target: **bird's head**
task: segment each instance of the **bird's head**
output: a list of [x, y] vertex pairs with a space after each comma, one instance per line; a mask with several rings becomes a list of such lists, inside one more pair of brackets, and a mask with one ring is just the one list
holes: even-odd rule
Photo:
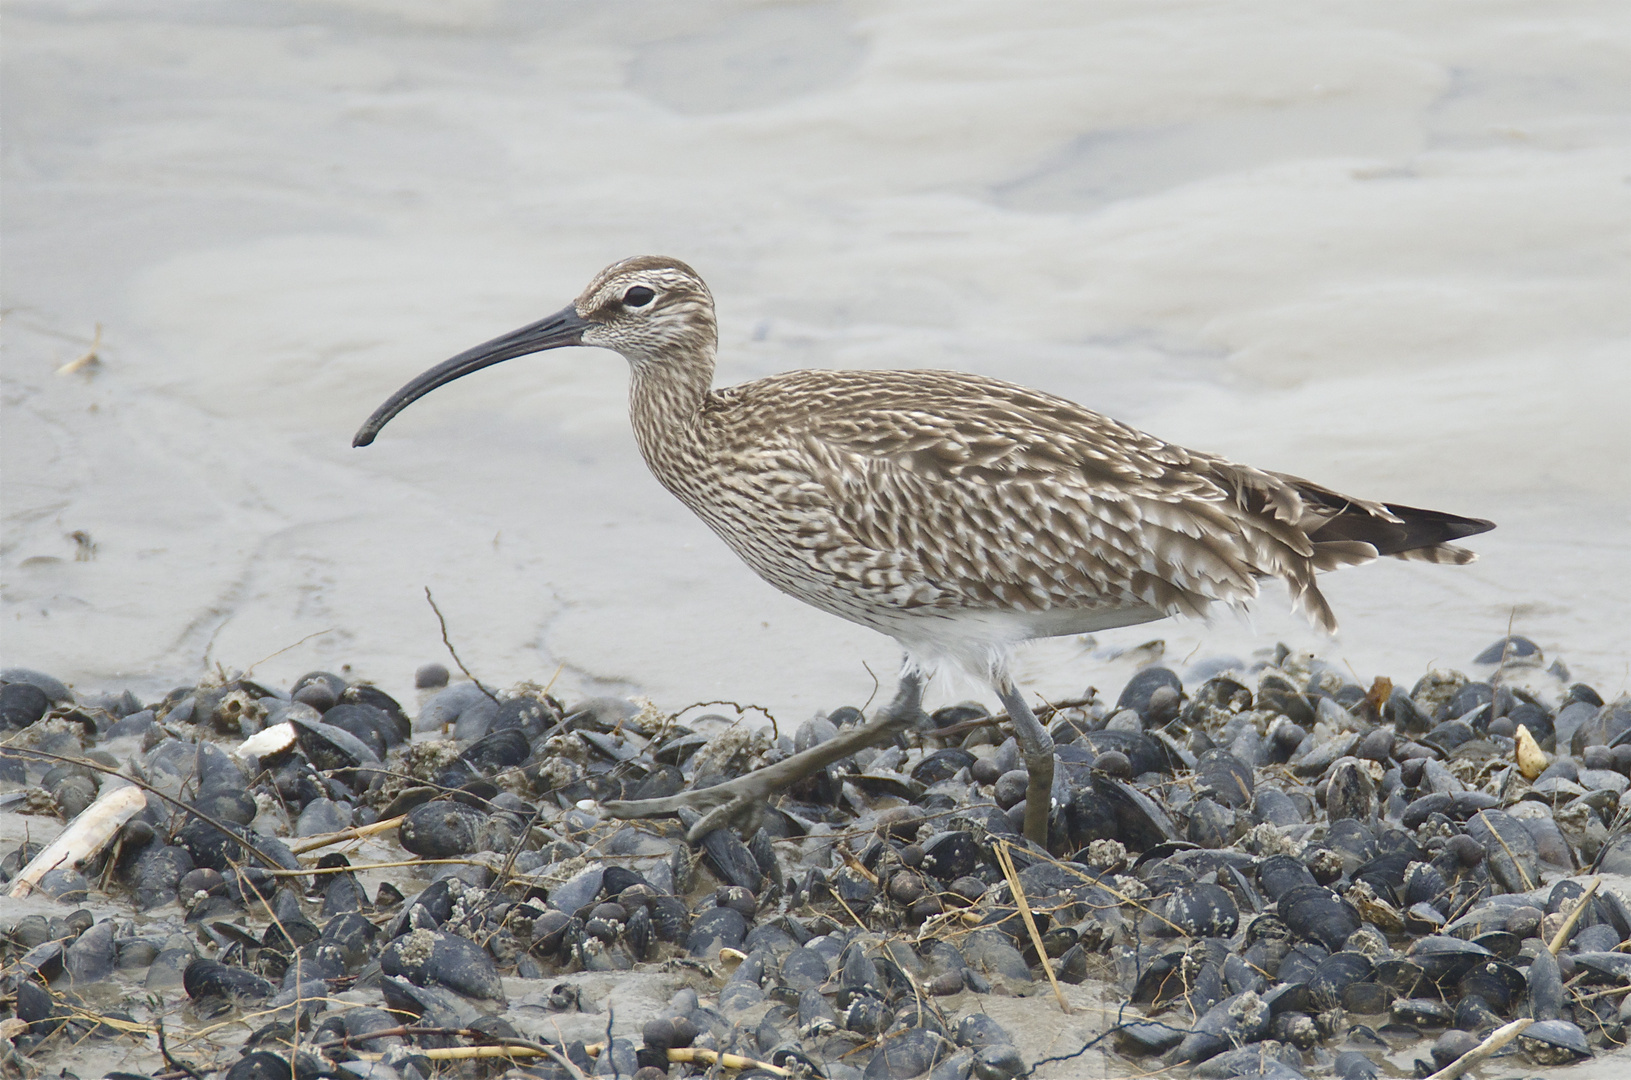
[[710, 371], [717, 338], [713, 301], [708, 288], [694, 270], [675, 258], [641, 255], [615, 263], [599, 273], [574, 302], [555, 314], [461, 353], [411, 380], [378, 408], [353, 438], [353, 446], [367, 446], [391, 419], [418, 398], [458, 378], [509, 359], [556, 348], [580, 345], [608, 348], [622, 354], [638, 371], [662, 364], [700, 363]]
[[615, 350], [636, 364], [659, 362], [666, 357], [712, 350], [718, 340], [711, 292], [694, 270], [679, 260], [657, 256], [641, 256], [621, 261], [601, 271], [571, 306], [585, 324], [579, 343]]

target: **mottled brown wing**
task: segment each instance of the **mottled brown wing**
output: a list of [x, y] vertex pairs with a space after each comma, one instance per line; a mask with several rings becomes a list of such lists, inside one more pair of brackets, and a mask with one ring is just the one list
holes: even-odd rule
[[776, 434], [760, 451], [784, 460], [803, 458], [831, 504], [830, 518], [846, 542], [933, 582], [939, 604], [1035, 611], [1143, 604], [1171, 613], [1199, 614], [1212, 601], [1238, 603], [1256, 595], [1258, 577], [1286, 579], [1299, 606], [1320, 626], [1334, 630], [1335, 620], [1313, 581], [1315, 569], [1375, 558], [1375, 548], [1344, 539], [1317, 552], [1303, 525], [1316, 522], [1296, 488], [1276, 476], [1168, 444], [1060, 398], [989, 379], [954, 372], [796, 372], [752, 385], [772, 391], [742, 405], [763, 405], [762, 428]]

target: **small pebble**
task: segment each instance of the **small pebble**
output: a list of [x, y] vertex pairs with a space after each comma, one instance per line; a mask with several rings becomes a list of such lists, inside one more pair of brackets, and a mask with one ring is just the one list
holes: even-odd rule
[[44, 691], [30, 683], [16, 682], [0, 686], [0, 728], [27, 728], [41, 719], [50, 707], [50, 699]]
[[1541, 909], [1530, 905], [1523, 905], [1512, 909], [1506, 919], [1505, 928], [1508, 932], [1521, 939], [1531, 937], [1538, 934], [1544, 915]]
[[1168, 722], [1177, 717], [1182, 702], [1179, 694], [1172, 686], [1162, 686], [1155, 689], [1150, 696], [1145, 713], [1146, 724], [1150, 726], [1159, 726]]
[[673, 1033], [673, 1041], [670, 1045], [675, 1048], [684, 1048], [693, 1045], [699, 1034], [699, 1027], [687, 1016], [675, 1016], [670, 1021]]
[[1012, 770], [1001, 775], [994, 784], [993, 797], [998, 806], [1006, 810], [1025, 798], [1029, 777], [1025, 770]]
[[1104, 775], [1118, 779], [1129, 779], [1132, 775], [1132, 766], [1128, 756], [1120, 751], [1112, 750], [1100, 754], [1094, 759], [1093, 768]]
[[1470, 867], [1475, 866], [1484, 859], [1485, 853], [1483, 846], [1471, 837], [1463, 834], [1450, 838], [1446, 848], [1457, 857], [1463, 865]]
[[677, 1046], [674, 1023], [668, 1018], [658, 1018], [646, 1022], [642, 1029], [642, 1042], [649, 1047], [664, 1050]]
[[1144, 730], [1144, 722], [1138, 713], [1131, 709], [1124, 709], [1112, 716], [1106, 723], [1106, 730], [1117, 731], [1137, 734]]
[[1476, 1035], [1466, 1031], [1455, 1029], [1451, 1029], [1444, 1032], [1434, 1043], [1431, 1050], [1432, 1057], [1440, 1068], [1446, 1067], [1476, 1047], [1480, 1041]]
[[1421, 784], [1425, 773], [1426, 759], [1422, 757], [1412, 757], [1401, 762], [1401, 782], [1407, 787], [1413, 789], [1418, 788]]
[[913, 901], [908, 910], [909, 920], [914, 924], [920, 924], [930, 918], [943, 912], [944, 906], [940, 897], [934, 894], [926, 894]]
[[1355, 756], [1366, 760], [1385, 762], [1389, 760], [1393, 751], [1394, 735], [1391, 729], [1379, 727], [1365, 736], [1355, 751]]
[[757, 901], [752, 891], [742, 886], [724, 886], [715, 891], [715, 901], [718, 906], [733, 909], [746, 916], [753, 916], [757, 910]]
[[911, 871], [899, 871], [890, 878], [888, 889], [889, 894], [895, 901], [904, 905], [910, 905], [925, 895], [926, 887], [921, 876]]
[[293, 700], [310, 706], [320, 713], [324, 713], [335, 706], [337, 699], [333, 687], [326, 682], [318, 680], [308, 684], [293, 695]]
[[1615, 751], [1609, 747], [1600, 745], [1587, 746], [1581, 755], [1580, 761], [1584, 768], [1596, 770], [1612, 769], [1614, 764]]

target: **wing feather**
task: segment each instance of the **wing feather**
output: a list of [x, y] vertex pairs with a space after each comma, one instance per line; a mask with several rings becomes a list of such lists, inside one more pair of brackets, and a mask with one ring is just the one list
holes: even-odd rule
[[1368, 561], [1382, 554], [1462, 562], [1462, 551], [1442, 542], [1467, 533], [1413, 526], [1399, 508], [1353, 499], [1292, 477], [1259, 470], [1170, 444], [1061, 398], [979, 376], [950, 372], [799, 371], [716, 392], [708, 407], [726, 413], [753, 412], [754, 424], [720, 423], [714, 432], [737, 441], [715, 452], [742, 465], [732, 471], [743, 503], [785, 501], [786, 489], [798, 492], [788, 516], [793, 542], [827, 573], [894, 590], [915, 606], [1033, 611], [1147, 605], [1166, 613], [1200, 614], [1213, 602], [1241, 604], [1255, 596], [1260, 578], [1285, 580], [1297, 608], [1323, 629], [1335, 630], [1335, 618], [1315, 582], [1315, 571]]

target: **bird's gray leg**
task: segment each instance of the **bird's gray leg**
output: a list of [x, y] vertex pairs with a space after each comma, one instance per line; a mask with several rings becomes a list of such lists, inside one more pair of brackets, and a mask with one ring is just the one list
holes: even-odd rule
[[1026, 764], [1028, 779], [1024, 832], [1026, 838], [1046, 850], [1054, 771], [1054, 742], [1012, 682], [1005, 675], [995, 680], [995, 689], [1011, 720], [1016, 739]]
[[897, 735], [920, 721], [923, 677], [912, 670], [903, 671], [895, 699], [866, 723], [842, 732], [830, 740], [748, 774], [711, 787], [685, 792], [671, 797], [646, 800], [609, 800], [601, 805], [611, 816], [624, 819], [673, 815], [683, 808], [708, 812], [686, 832], [692, 842], [735, 819], [741, 813], [834, 762]]

